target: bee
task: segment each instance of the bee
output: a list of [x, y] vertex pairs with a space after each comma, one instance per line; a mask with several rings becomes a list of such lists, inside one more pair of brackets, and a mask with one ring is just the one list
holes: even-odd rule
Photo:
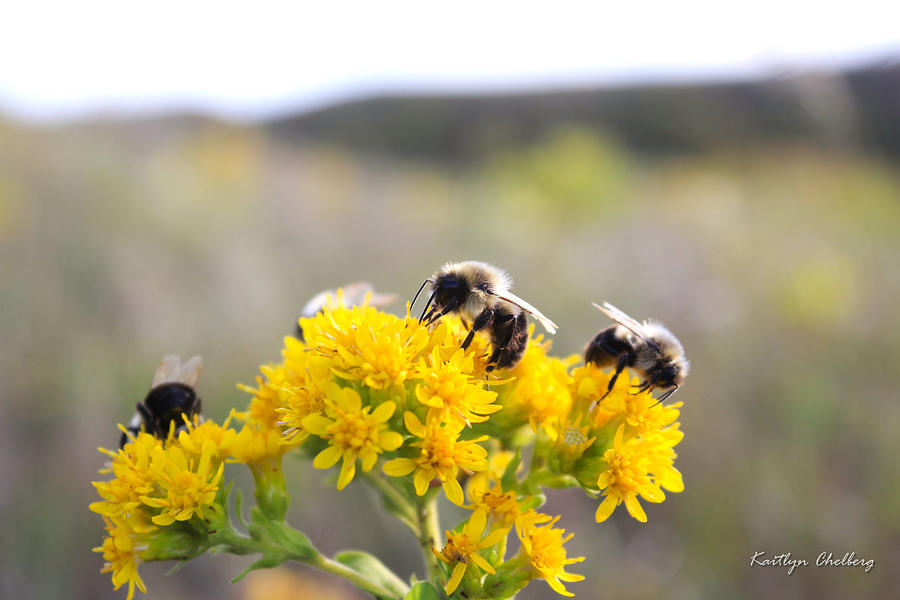
[[142, 402], [136, 405], [136, 413], [121, 437], [119, 447], [122, 448], [129, 441], [129, 434], [134, 437], [142, 430], [164, 440], [167, 436], [173, 421], [177, 432], [185, 428], [183, 415], [190, 419], [199, 414], [201, 409], [201, 401], [194, 390], [202, 365], [202, 359], [197, 355], [183, 363], [177, 355], [166, 355], [158, 365], [153, 378], [150, 391]]
[[610, 393], [618, 377], [625, 367], [631, 368], [644, 377], [636, 392], [638, 393], [658, 387], [666, 391], [658, 397], [658, 402], [663, 402], [678, 390], [688, 373], [690, 366], [681, 343], [662, 323], [651, 321], [640, 323], [606, 301], [603, 306], [592, 304], [613, 320], [616, 324], [602, 330], [591, 340], [585, 351], [585, 362], [601, 367], [615, 365], [615, 371], [601, 400]]
[[468, 329], [468, 320], [473, 323], [462, 345], [463, 350], [469, 347], [476, 332], [484, 329], [488, 331], [493, 350], [488, 362], [488, 370], [511, 367], [518, 363], [525, 351], [528, 340], [528, 324], [525, 312], [533, 315], [550, 334], [556, 333], [557, 326], [533, 306], [510, 291], [512, 284], [510, 276], [499, 268], [477, 261], [467, 261], [458, 263], [447, 263], [423, 283], [413, 300], [413, 304], [427, 283], [431, 283], [432, 291], [421, 317], [429, 325], [449, 313], [458, 313]]
[[[300, 318], [311, 318], [326, 308], [333, 309], [343, 306], [348, 307], [365, 305], [380, 307], [393, 303], [398, 297], [394, 294], [376, 293], [371, 283], [365, 282], [354, 282], [346, 284], [337, 290], [325, 290], [315, 295], [306, 303], [301, 311]], [[305, 342], [304, 334], [298, 320], [294, 332], [294, 336]]]

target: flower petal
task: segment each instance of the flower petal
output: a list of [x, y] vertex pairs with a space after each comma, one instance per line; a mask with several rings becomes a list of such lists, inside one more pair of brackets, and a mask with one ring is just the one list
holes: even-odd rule
[[404, 476], [415, 470], [417, 465], [412, 459], [406, 458], [396, 458], [385, 462], [382, 468], [385, 474], [392, 476]]
[[492, 574], [496, 573], [495, 568], [482, 557], [476, 553], [468, 554], [468, 558], [474, 562], [477, 566], [488, 573]]
[[625, 498], [625, 504], [628, 511], [635, 519], [641, 522], [647, 522], [647, 517], [635, 494], [628, 494]]
[[329, 446], [321, 451], [315, 458], [313, 462], [313, 466], [318, 469], [327, 469], [333, 466], [341, 458], [342, 454], [341, 450], [334, 446]]
[[402, 445], [403, 441], [403, 436], [397, 432], [389, 431], [381, 434], [379, 438], [379, 445], [386, 451], [394, 451]]
[[396, 403], [392, 401], [387, 401], [380, 404], [372, 413], [372, 419], [377, 423], [384, 423], [392, 416], [396, 408]]
[[328, 427], [334, 425], [334, 421], [318, 414], [311, 415], [308, 415], [302, 419], [301, 424], [305, 430], [315, 435], [322, 437], [328, 434]]
[[466, 525], [464, 531], [471, 539], [479, 539], [486, 525], [487, 519], [487, 512], [482, 508], [480, 508], [473, 512]]
[[466, 562], [459, 562], [454, 568], [451, 577], [448, 581], [445, 588], [447, 595], [451, 595], [459, 585], [464, 574], [467, 566]]
[[425, 428], [415, 414], [407, 410], [404, 414], [404, 424], [409, 432], [419, 438], [424, 438], [426, 434]]
[[355, 475], [356, 468], [355, 467], [355, 458], [350, 460], [345, 456], [337, 483], [337, 489], [341, 490], [352, 481]]
[[435, 475], [429, 470], [423, 469], [419, 469], [415, 472], [414, 479], [414, 485], [417, 495], [422, 496], [427, 492], [431, 481]]
[[595, 515], [595, 519], [597, 523], [603, 522], [610, 517], [618, 504], [617, 498], [611, 495], [607, 495], [604, 500], [599, 506]]
[[450, 501], [458, 506], [462, 506], [464, 503], [464, 497], [462, 488], [457, 480], [453, 477], [449, 477], [443, 482], [442, 486], [447, 497]]

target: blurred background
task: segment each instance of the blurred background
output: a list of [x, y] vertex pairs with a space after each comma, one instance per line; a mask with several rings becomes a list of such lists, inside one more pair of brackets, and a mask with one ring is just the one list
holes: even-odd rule
[[[553, 14], [526, 13], [516, 5], [456, 5], [453, 14], [397, 3], [366, 7], [278, 9], [265, 1], [248, 13], [202, 2], [188, 8], [165, 1], [143, 11], [106, 2], [30, 4], [8, 14], [0, 52], [0, 596], [28, 598], [118, 598], [92, 549], [103, 536], [102, 519], [88, 511], [102, 458], [96, 446], [113, 447], [164, 353], [202, 354], [205, 367], [198, 387], [208, 416], [219, 419], [249, 400], [234, 384], [252, 383], [261, 363], [275, 361], [304, 301], [321, 290], [362, 278], [409, 299], [426, 276], [447, 260], [481, 259], [509, 269], [518, 292], [560, 324], [554, 353], [577, 353], [606, 321], [589, 303], [607, 299], [636, 317], [661, 319], [682, 339], [694, 368], [681, 392], [683, 441], [677, 451], [687, 490], [647, 509], [650, 522], [640, 526], [621, 509], [603, 526], [592, 522], [596, 503], [578, 492], [554, 493], [547, 507], [575, 537], [567, 547], [588, 581], [570, 586], [579, 598], [811, 598], [890, 597], [900, 586], [900, 488], [897, 387], [900, 323], [900, 31], [884, 6], [854, 3], [854, 14], [829, 14], [810, 2], [788, 7], [757, 3], [733, 15], [703, 2], [606, 12], [555, 2]], [[424, 571], [414, 541], [401, 525], [370, 510], [374, 495], [357, 482], [338, 495], [324, 474], [287, 459], [293, 502], [289, 519], [327, 553], [352, 547], [373, 551], [404, 576]], [[151, 598], [361, 598], [350, 587], [300, 568], [229, 584], [248, 559], [204, 556], [167, 578], [165, 563], [141, 567]], [[814, 561], [821, 551], [875, 560], [875, 568], [749, 568], [750, 557], [758, 551]], [[550, 587], [537, 581], [521, 597], [552, 598]]]

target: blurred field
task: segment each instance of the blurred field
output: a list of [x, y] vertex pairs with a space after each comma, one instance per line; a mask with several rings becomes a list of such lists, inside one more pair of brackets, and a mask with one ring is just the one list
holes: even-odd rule
[[[277, 359], [283, 335], [290, 332], [302, 302], [319, 290], [360, 278], [409, 299], [425, 276], [447, 260], [480, 259], [506, 267], [516, 279], [516, 291], [561, 324], [553, 345], [556, 354], [576, 353], [605, 322], [589, 301], [609, 300], [638, 317], [657, 317], [679, 335], [694, 369], [677, 399], [685, 402], [678, 463], [688, 489], [648, 508], [649, 523], [641, 527], [622, 510], [602, 526], [592, 522], [596, 503], [576, 492], [552, 495], [548, 510], [563, 513], [562, 526], [576, 533], [569, 554], [589, 557], [578, 568], [589, 580], [570, 586], [579, 598], [807, 598], [890, 597], [900, 586], [900, 495], [897, 386], [900, 321], [900, 171], [888, 153], [871, 151], [863, 136], [813, 139], [771, 135], [755, 140], [728, 139], [710, 148], [653, 153], [599, 127], [562, 121], [515, 143], [488, 144], [466, 160], [386, 153], [309, 136], [288, 136], [276, 128], [232, 125], [199, 118], [168, 118], [138, 122], [105, 122], [44, 129], [0, 121], [0, 479], [0, 537], [0, 596], [11, 598], [118, 598], [91, 547], [100, 542], [102, 521], [87, 509], [102, 456], [94, 449], [117, 443], [115, 424], [129, 419], [163, 353], [202, 354], [205, 366], [199, 387], [207, 414], [218, 419], [249, 400], [234, 384], [252, 382], [260, 363]], [[350, 547], [372, 550], [403, 574], [423, 571], [413, 539], [401, 525], [370, 511], [375, 497], [358, 482], [339, 495], [324, 475], [298, 463], [287, 468], [294, 493], [290, 519], [327, 553]], [[141, 567], [152, 598], [245, 598], [254, 594], [251, 583], [227, 584], [249, 561], [205, 556], [166, 578], [167, 564]], [[849, 553], [877, 561], [871, 573], [858, 568], [748, 568], [756, 551], [814, 560], [820, 552]], [[550, 588], [538, 581], [522, 597], [550, 598]]]

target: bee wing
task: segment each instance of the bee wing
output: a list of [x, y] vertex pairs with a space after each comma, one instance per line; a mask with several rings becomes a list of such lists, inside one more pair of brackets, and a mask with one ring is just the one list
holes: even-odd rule
[[505, 291], [501, 294], [492, 294], [500, 299], [515, 305], [533, 316], [539, 321], [546, 331], [552, 334], [556, 334], [558, 326], [533, 306], [509, 291]]
[[648, 340], [650, 337], [645, 328], [642, 324], [608, 302], [604, 302], [603, 307], [593, 302], [593, 306], [604, 313], [612, 320], [630, 331], [641, 339]]
[[346, 306], [359, 306], [365, 304], [375, 307], [383, 307], [396, 301], [398, 297], [396, 294], [387, 294], [376, 292], [371, 284], [367, 282], [354, 282], [343, 287]]
[[163, 357], [156, 370], [151, 385], [151, 389], [164, 383], [170, 383], [175, 382], [184, 384], [193, 387], [196, 385], [202, 365], [202, 360], [200, 356], [195, 356], [182, 363], [178, 355], [170, 354]]
[[368, 296], [368, 305], [376, 307], [386, 306], [397, 300], [396, 294], [384, 294], [375, 292], [372, 284], [365, 282], [352, 282], [341, 287], [342, 295], [339, 299], [337, 290], [326, 290], [317, 294], [306, 303], [301, 312], [302, 317], [310, 318], [314, 316], [325, 307], [335, 308], [341, 305], [349, 307], [364, 305]]
[[301, 311], [301, 317], [310, 318], [316, 315], [319, 311], [326, 303], [329, 295], [333, 296], [335, 292], [331, 290], [325, 290], [312, 297], [303, 307]]

